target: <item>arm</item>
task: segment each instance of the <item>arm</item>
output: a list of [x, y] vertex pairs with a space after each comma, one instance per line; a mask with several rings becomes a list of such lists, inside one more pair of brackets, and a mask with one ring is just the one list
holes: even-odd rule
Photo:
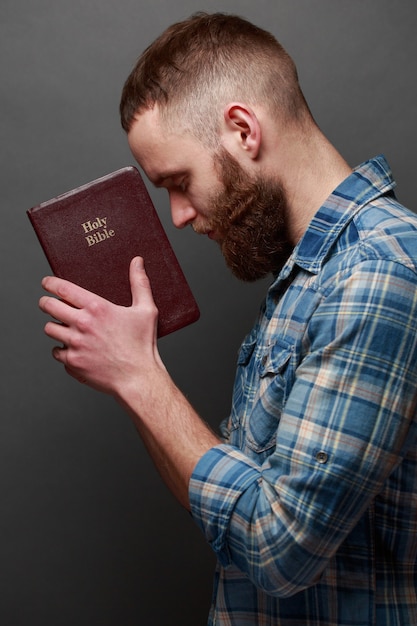
[[45, 334], [64, 345], [53, 349], [53, 357], [65, 366], [66, 371], [78, 380], [115, 397], [131, 417], [162, 477], [179, 501], [188, 508], [188, 485], [193, 470], [200, 457], [212, 447], [218, 444], [219, 440], [202, 421], [172, 381], [159, 355], [156, 338], [157, 312], [142, 259], [136, 258], [131, 262], [130, 275], [133, 302], [131, 307], [119, 307], [73, 284], [55, 277], [46, 277], [42, 283], [45, 290], [57, 297], [42, 296], [39, 305], [41, 310], [58, 321], [48, 321], [45, 327]]
[[[245, 428], [252, 419], [266, 421], [280, 411], [280, 392], [288, 384], [288, 397], [279, 418], [275, 451], [261, 464], [255, 454], [224, 445], [211, 449], [198, 463], [191, 479], [190, 496], [193, 515], [223, 565], [235, 564], [260, 588], [277, 597], [287, 597], [317, 582], [328, 564], [344, 542], [349, 541], [366, 551], [368, 547], [360, 521], [377, 496], [380, 509], [392, 512], [390, 489], [395, 493], [395, 499], [406, 501], [410, 496], [401, 480], [407, 472], [406, 465], [397, 471], [404, 457], [414, 454], [417, 431], [415, 412], [417, 397], [417, 316], [416, 275], [396, 262], [369, 261], [360, 265], [355, 273], [338, 284], [333, 281], [318, 300], [303, 334], [303, 351], [292, 366], [288, 360], [273, 373], [273, 367], [262, 368], [262, 352], [255, 357], [258, 361], [253, 369], [263, 392], [251, 397], [250, 414], [245, 415]], [[270, 364], [277, 361], [281, 348], [278, 344], [270, 356]], [[406, 521], [403, 530], [402, 541], [406, 542]], [[291, 343], [289, 331], [285, 338]]]

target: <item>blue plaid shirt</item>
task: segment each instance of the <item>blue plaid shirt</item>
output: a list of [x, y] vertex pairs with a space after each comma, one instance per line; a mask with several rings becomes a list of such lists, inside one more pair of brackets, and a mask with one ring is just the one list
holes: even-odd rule
[[206, 453], [196, 466], [190, 485], [192, 513], [218, 558], [210, 625], [353, 626], [401, 626], [417, 624], [416, 575], [417, 528], [417, 216], [400, 206], [392, 190], [395, 184], [385, 159], [381, 156], [361, 165], [338, 187], [319, 210], [282, 271], [270, 288], [254, 328], [240, 348], [230, 419], [223, 426], [224, 442]]

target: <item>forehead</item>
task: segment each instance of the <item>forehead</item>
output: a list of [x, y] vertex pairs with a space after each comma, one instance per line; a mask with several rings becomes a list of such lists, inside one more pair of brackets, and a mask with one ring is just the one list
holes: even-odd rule
[[156, 151], [161, 150], [164, 144], [164, 136], [157, 111], [154, 109], [145, 110], [144, 112], [136, 115], [133, 121], [127, 136], [128, 140], [129, 146], [135, 158], [142, 168], [146, 171], [150, 168]]
[[150, 180], [156, 184], [162, 179], [180, 172], [185, 171], [211, 157], [209, 151], [196, 139], [186, 132], [167, 130], [161, 121], [157, 105], [153, 108], [146, 110], [135, 117], [128, 135], [128, 143], [133, 155]]

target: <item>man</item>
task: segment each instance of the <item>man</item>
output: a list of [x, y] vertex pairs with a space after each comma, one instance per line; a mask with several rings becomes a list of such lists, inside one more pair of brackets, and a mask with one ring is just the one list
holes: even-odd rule
[[168, 190], [173, 222], [178, 227], [190, 226], [218, 242], [231, 270], [243, 280], [254, 280], [271, 272], [273, 280], [255, 326], [240, 349], [230, 420], [222, 426], [222, 439], [207, 427], [173, 383], [159, 356], [156, 340], [157, 313], [142, 260], [133, 259], [130, 272], [133, 301], [132, 308], [118, 307], [66, 281], [47, 276], [42, 286], [55, 297], [43, 296], [39, 307], [55, 319], [45, 325], [46, 334], [64, 345], [52, 352], [72, 376], [115, 397], [128, 411], [163, 477], [181, 503], [189, 509], [218, 557], [210, 625], [274, 624], [286, 626], [348, 626], [416, 624], [417, 473], [416, 420], [417, 384], [417, 218], [398, 204], [393, 193], [394, 181], [382, 155], [352, 170], [316, 126], [302, 94], [293, 62], [272, 36], [236, 16], [199, 14], [169, 29], [145, 51], [125, 84], [121, 104], [122, 121], [134, 156], [152, 182]]

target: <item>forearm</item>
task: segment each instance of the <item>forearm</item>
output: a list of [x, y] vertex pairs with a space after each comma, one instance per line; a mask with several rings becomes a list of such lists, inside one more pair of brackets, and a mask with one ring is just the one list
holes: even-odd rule
[[116, 398], [129, 414], [139, 433], [160, 475], [174, 495], [185, 508], [190, 509], [188, 492], [190, 478], [199, 459], [211, 448], [220, 443], [219, 439], [201, 419], [185, 397], [175, 385], [169, 375], [163, 367], [159, 367], [147, 374], [147, 380], [124, 388], [117, 394]]
[[206, 451], [219, 443], [218, 439], [201, 420], [183, 395], [174, 384], [160, 358], [156, 341], [157, 312], [142, 259], [133, 259], [131, 266], [132, 307], [119, 307], [73, 284], [54, 277], [47, 277], [43, 282], [44, 288], [58, 298], [44, 297], [40, 299], [40, 308], [60, 323], [49, 321], [45, 327], [46, 334], [62, 345], [54, 347], [53, 352], [55, 358], [64, 365], [69, 374], [96, 389], [112, 395], [128, 412], [135, 424], [161, 475], [180, 502], [188, 508], [188, 489], [190, 477], [197, 462]]

